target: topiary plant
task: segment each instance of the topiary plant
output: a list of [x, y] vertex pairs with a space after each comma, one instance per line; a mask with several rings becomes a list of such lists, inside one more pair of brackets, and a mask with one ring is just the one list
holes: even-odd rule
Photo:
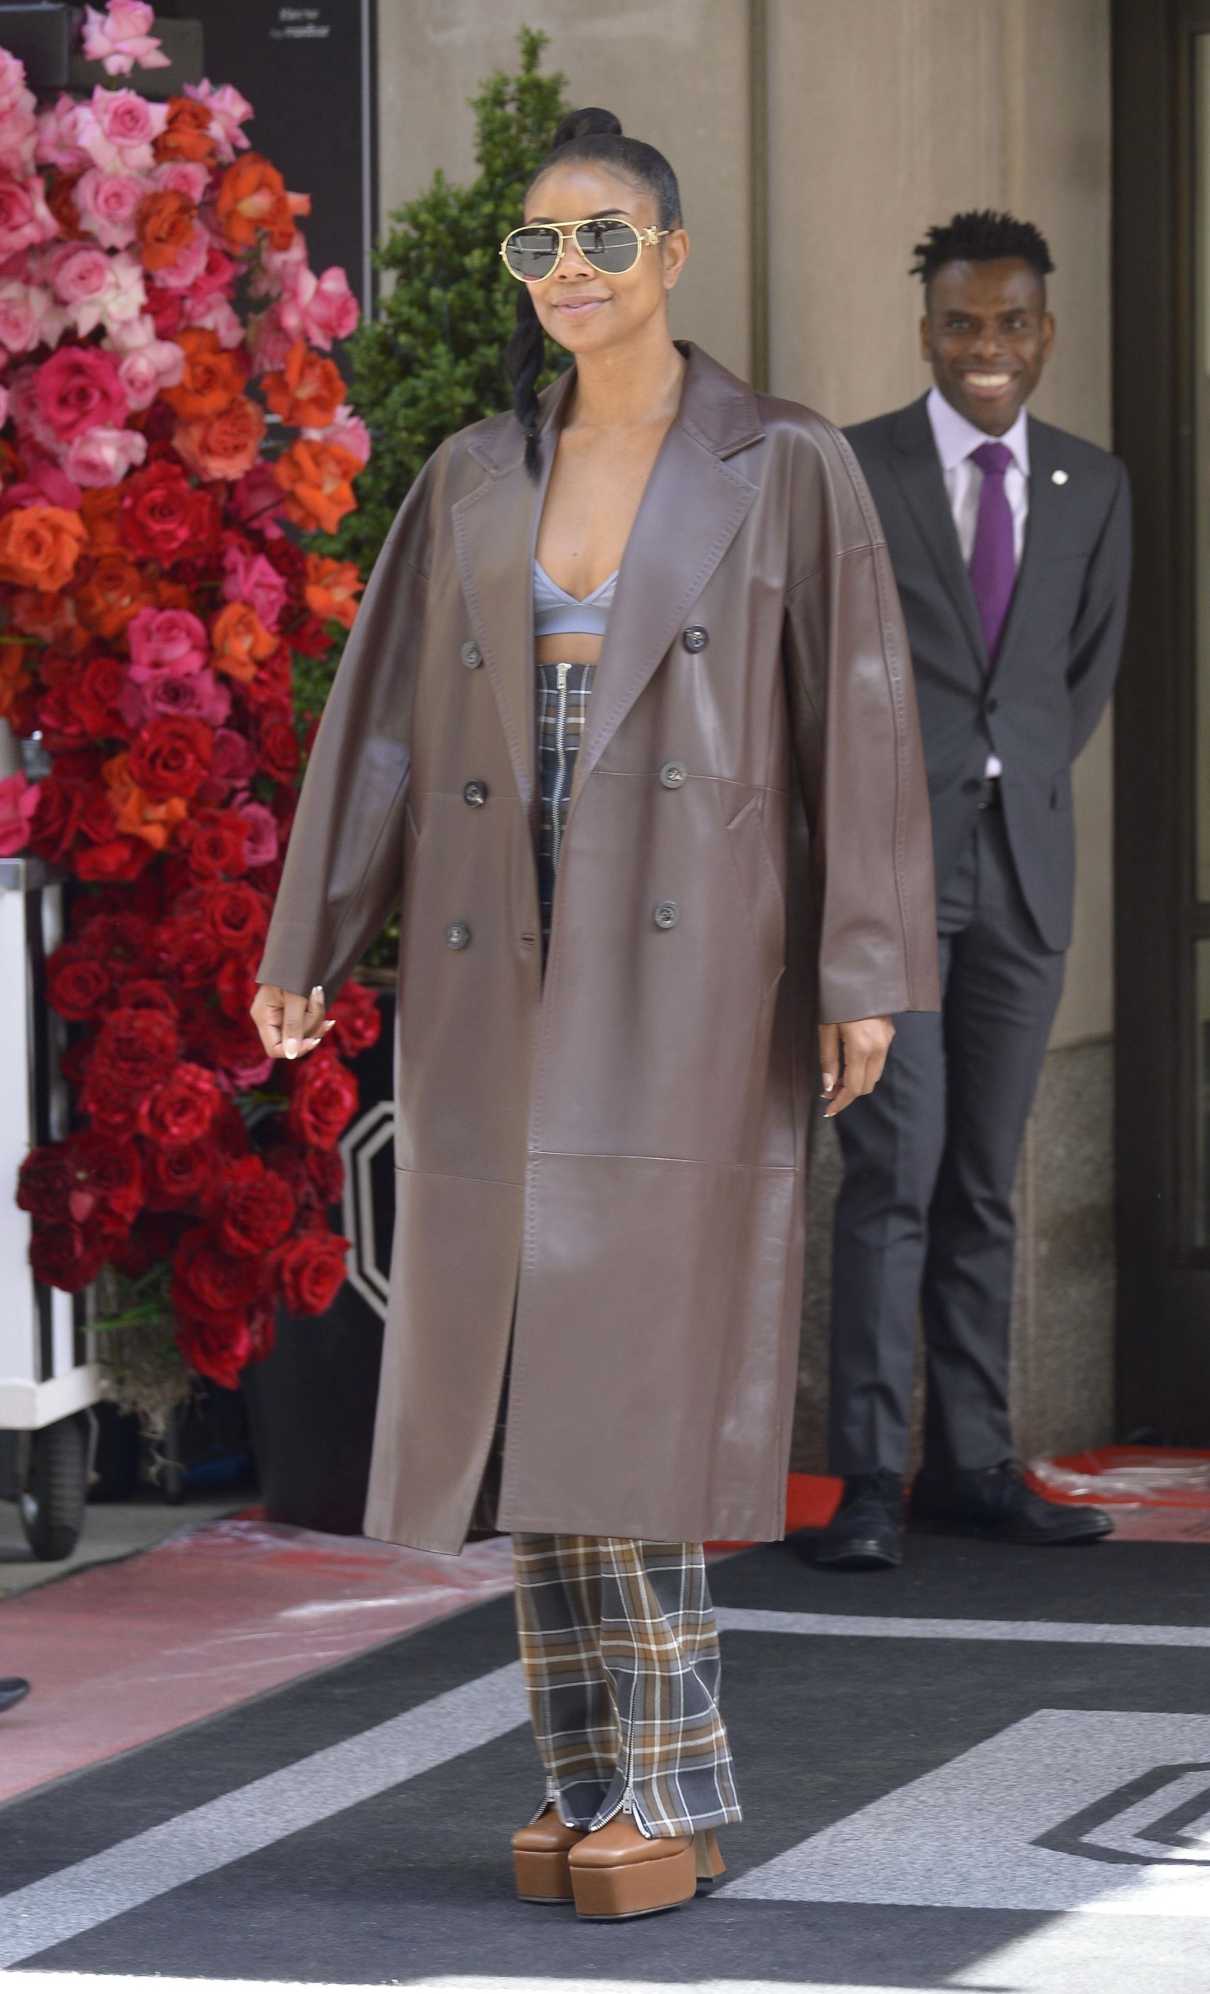
[[501, 357], [516, 316], [515, 282], [502, 273], [498, 243], [519, 218], [523, 193], [550, 145], [551, 136], [565, 109], [565, 76], [539, 71], [547, 35], [524, 27], [519, 34], [519, 71], [492, 73], [470, 103], [475, 117], [477, 178], [465, 186], [452, 185], [439, 170], [427, 191], [392, 214], [389, 236], [375, 257], [379, 269], [393, 278], [374, 320], [365, 323], [347, 345], [352, 367], [350, 399], [372, 433], [373, 455], [357, 486], [359, 508], [329, 542], [330, 550], [368, 573], [399, 505], [420, 468], [445, 436], [508, 404]]

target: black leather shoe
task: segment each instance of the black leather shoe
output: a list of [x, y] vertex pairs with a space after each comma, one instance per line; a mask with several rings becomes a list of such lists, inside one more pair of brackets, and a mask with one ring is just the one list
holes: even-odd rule
[[903, 1484], [894, 1471], [876, 1471], [846, 1478], [840, 1504], [830, 1522], [816, 1541], [813, 1555], [815, 1564], [836, 1569], [869, 1570], [899, 1567], [903, 1562], [902, 1539]]
[[0, 1678], [0, 1711], [6, 1710], [20, 1701], [29, 1693], [30, 1683], [23, 1678]]
[[909, 1511], [912, 1522], [948, 1524], [968, 1532], [1010, 1542], [1042, 1546], [1091, 1542], [1113, 1534], [1113, 1520], [1100, 1508], [1055, 1503], [1030, 1488], [1018, 1463], [1009, 1461], [985, 1470], [958, 1470], [949, 1475], [923, 1469], [912, 1487]]

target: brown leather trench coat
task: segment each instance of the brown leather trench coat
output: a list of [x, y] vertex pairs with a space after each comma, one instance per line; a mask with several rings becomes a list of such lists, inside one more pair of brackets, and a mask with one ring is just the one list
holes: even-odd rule
[[[591, 703], [562, 850], [549, 961], [543, 981], [535, 868], [535, 738], [531, 563], [569, 375], [546, 394], [540, 482], [526, 476], [521, 430], [509, 414], [477, 424], [442, 445], [416, 482], [381, 553], [317, 735], [259, 978], [295, 991], [337, 987], [391, 910], [401, 906], [394, 1266], [366, 1527], [371, 1536], [453, 1553], [464, 1543], [509, 1367], [510, 1387], [499, 1518], [502, 1529], [690, 1540], [781, 1536], [799, 1340], [808, 1119], [819, 1113], [816, 1023], [938, 1007], [929, 813], [908, 652], [880, 528], [855, 460], [833, 427], [799, 406], [762, 397], [690, 346], [681, 407], [658, 456], [625, 554]], [[467, 782], [486, 785], [487, 802], [468, 808]]]

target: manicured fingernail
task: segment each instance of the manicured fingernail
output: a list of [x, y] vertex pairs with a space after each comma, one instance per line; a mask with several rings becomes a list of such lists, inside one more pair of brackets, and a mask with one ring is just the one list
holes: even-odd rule
[[323, 993], [322, 986], [317, 985], [312, 987], [310, 994], [312, 998], [318, 997], [322, 997]]
[[285, 1054], [288, 1059], [293, 1059], [297, 1057], [298, 1049], [298, 1043], [296, 1039], [291, 1038], [284, 1041], [284, 1046]]
[[316, 1048], [321, 1042], [320, 1037], [314, 1037], [303, 1040], [303, 1050], [310, 1050]]
[[829, 1095], [834, 1086], [835, 1082], [834, 1075], [825, 1072], [822, 1077], [824, 1093]]
[[320, 1029], [322, 1033], [330, 1032], [334, 1027], [336, 1020], [329, 1020], [322, 1024]]

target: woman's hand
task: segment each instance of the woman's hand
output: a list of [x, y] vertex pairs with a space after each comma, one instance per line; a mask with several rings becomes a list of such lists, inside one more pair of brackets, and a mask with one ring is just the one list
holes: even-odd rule
[[308, 998], [271, 984], [260, 984], [250, 1009], [250, 1014], [258, 1030], [264, 1050], [270, 1057], [293, 1059], [316, 1048], [333, 1026], [334, 1020], [325, 1021], [325, 999], [322, 987], [315, 985]]
[[825, 1111], [825, 1119], [832, 1119], [859, 1097], [871, 1093], [882, 1074], [894, 1035], [894, 1025], [888, 1016], [820, 1026], [820, 1054], [824, 1098], [829, 1104]]

